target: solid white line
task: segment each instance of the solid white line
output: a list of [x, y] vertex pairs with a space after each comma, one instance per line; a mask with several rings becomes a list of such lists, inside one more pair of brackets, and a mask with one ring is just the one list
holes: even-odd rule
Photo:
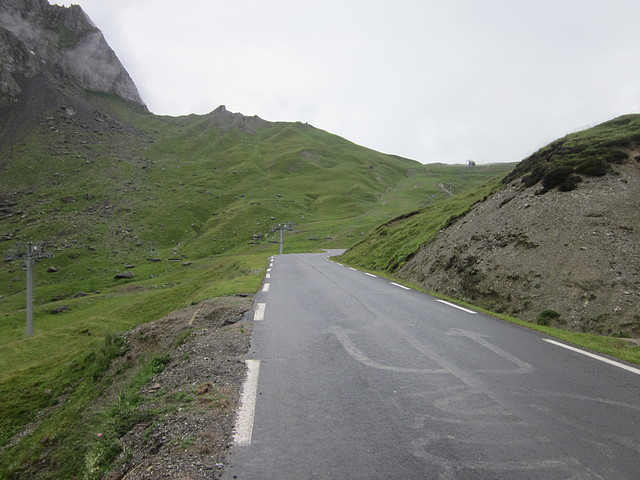
[[640, 369], [632, 367], [610, 359], [573, 347], [550, 339], [541, 339], [544, 341], [561, 347], [584, 355], [595, 359], [626, 370], [636, 374], [640, 374]]
[[372, 277], [377, 278], [377, 276], [373, 274], [365, 272], [366, 273], [364, 274]]
[[393, 285], [399, 287], [406, 290], [410, 290], [411, 289], [407, 287], [397, 283], [393, 282], [390, 283]]
[[262, 291], [264, 292], [268, 292], [270, 287], [270, 283], [265, 283], [263, 286], [263, 287]]
[[247, 376], [244, 383], [240, 399], [240, 404], [236, 421], [236, 427], [234, 433], [234, 443], [238, 446], [247, 446], [251, 444], [252, 432], [254, 421], [260, 364], [260, 360], [246, 360], [247, 370]]
[[266, 305], [265, 303], [258, 303], [254, 314], [254, 321], [260, 321], [264, 320]]
[[472, 314], [477, 314], [477, 312], [473, 311], [452, 303], [442, 300], [437, 300], [437, 301], [445, 304], [463, 311]]

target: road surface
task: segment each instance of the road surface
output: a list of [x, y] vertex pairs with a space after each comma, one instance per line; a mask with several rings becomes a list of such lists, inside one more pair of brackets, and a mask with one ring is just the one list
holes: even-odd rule
[[326, 253], [275, 256], [256, 301], [255, 326], [248, 361], [251, 379], [247, 382], [234, 445], [224, 479], [584, 479], [640, 479], [640, 370], [550, 343], [544, 335], [439, 300], [380, 278], [328, 261]]

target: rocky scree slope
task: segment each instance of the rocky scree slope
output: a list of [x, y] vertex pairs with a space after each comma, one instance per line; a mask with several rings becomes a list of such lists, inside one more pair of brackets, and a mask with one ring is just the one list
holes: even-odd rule
[[556, 141], [523, 161], [504, 181], [504, 187], [439, 232], [435, 239], [422, 247], [409, 261], [398, 270], [397, 274], [429, 290], [461, 299], [527, 320], [575, 330], [622, 336], [640, 336], [640, 115], [629, 115]]

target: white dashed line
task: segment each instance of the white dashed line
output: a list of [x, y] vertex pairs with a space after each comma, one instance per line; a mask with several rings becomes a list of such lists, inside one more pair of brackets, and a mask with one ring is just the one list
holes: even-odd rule
[[263, 286], [263, 287], [262, 291], [264, 292], [268, 292], [270, 287], [270, 283], [265, 283]]
[[391, 284], [398, 287], [406, 290], [410, 290], [411, 289], [405, 286], [394, 282], [391, 282]]
[[272, 278], [271, 277], [270, 273], [267, 273], [265, 278], [268, 279]]
[[260, 364], [260, 360], [246, 360], [247, 370], [247, 376], [244, 383], [240, 399], [240, 405], [236, 421], [236, 427], [234, 433], [234, 443], [238, 446], [247, 446], [251, 444], [252, 432], [254, 421]]
[[576, 352], [581, 354], [595, 359], [626, 370], [636, 374], [640, 374], [640, 369], [632, 367], [610, 359], [573, 347], [550, 339], [541, 339], [544, 341], [557, 346]]
[[377, 276], [373, 274], [366, 272], [365, 271], [365, 275], [371, 276], [372, 277], [377, 278]]
[[473, 311], [452, 303], [442, 300], [437, 300], [437, 301], [445, 304], [463, 311], [472, 314], [477, 314], [477, 312]]
[[260, 321], [264, 320], [266, 305], [265, 303], [258, 303], [254, 314], [254, 321]]

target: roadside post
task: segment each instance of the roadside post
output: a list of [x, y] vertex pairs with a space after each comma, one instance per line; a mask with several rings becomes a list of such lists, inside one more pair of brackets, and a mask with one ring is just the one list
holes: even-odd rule
[[284, 230], [292, 230], [293, 224], [287, 223], [282, 223], [277, 225], [277, 227], [280, 231], [279, 252], [281, 254], [283, 254], [284, 234], [283, 235]]

